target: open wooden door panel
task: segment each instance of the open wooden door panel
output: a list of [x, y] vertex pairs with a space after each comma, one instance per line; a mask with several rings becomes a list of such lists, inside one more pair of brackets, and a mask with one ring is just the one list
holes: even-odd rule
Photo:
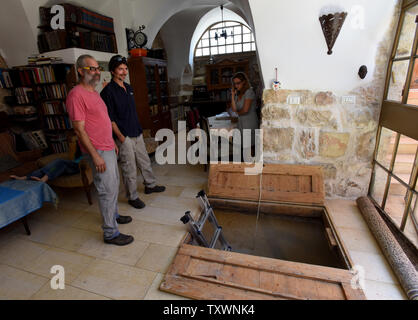
[[268, 164], [264, 164], [261, 180], [259, 175], [245, 175], [245, 169], [252, 166], [244, 164], [217, 164], [210, 166], [208, 185], [208, 197], [247, 200], [253, 200], [258, 201], [260, 196], [260, 181], [262, 186], [261, 195], [261, 201], [277, 201], [303, 204], [324, 205], [324, 188], [322, 168], [318, 166], [286, 165]]
[[161, 285], [160, 290], [194, 299], [217, 300], [244, 300], [273, 299], [312, 300], [359, 300], [366, 299], [361, 289], [352, 289], [350, 282], [353, 276], [348, 270], [325, 267], [279, 260], [205, 248], [183, 244], [180, 248], [172, 264]]

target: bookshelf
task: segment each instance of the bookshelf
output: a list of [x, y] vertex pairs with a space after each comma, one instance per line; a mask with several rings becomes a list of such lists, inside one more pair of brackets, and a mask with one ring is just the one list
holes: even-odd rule
[[167, 61], [159, 59], [144, 57], [131, 57], [128, 61], [129, 72], [131, 85], [134, 91], [134, 94], [138, 117], [141, 124], [144, 129], [150, 129], [152, 137], [159, 129], [166, 128], [172, 128], [169, 95], [167, 68]]
[[39, 7], [39, 12], [41, 24], [37, 27], [41, 32], [38, 36], [38, 48], [40, 53], [54, 51], [74, 47], [91, 50], [113, 53], [118, 53], [116, 38], [114, 28], [113, 18], [108, 17], [87, 9], [70, 4], [62, 4], [65, 10], [65, 30], [53, 30], [50, 25], [52, 16], [49, 7]]
[[12, 120], [21, 123], [32, 123], [30, 126], [26, 125], [26, 132], [22, 136], [29, 148], [40, 149], [44, 149], [52, 153], [66, 152], [68, 149], [68, 135], [72, 130], [72, 126], [68, 116], [65, 104], [65, 100], [68, 92], [76, 83], [76, 75], [74, 65], [62, 63], [56, 64], [30, 65], [15, 67], [11, 69], [4, 70], [0, 70], [0, 82], [5, 87], [12, 90], [13, 96], [9, 99], [8, 104], [14, 109], [14, 115]]

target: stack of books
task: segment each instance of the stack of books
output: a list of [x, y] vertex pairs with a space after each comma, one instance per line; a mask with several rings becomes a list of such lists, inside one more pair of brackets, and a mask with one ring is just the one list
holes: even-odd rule
[[28, 64], [31, 65], [39, 65], [48, 64], [59, 63], [63, 61], [64, 60], [60, 57], [47, 57], [40, 55], [35, 54], [37, 55], [28, 56]]

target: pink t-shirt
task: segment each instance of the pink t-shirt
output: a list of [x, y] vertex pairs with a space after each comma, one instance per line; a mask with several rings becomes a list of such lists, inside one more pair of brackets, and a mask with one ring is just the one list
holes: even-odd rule
[[[112, 127], [106, 106], [100, 95], [96, 91], [91, 92], [79, 85], [78, 85], [69, 92], [66, 101], [66, 105], [71, 121], [85, 121], [85, 130], [93, 145], [97, 150], [108, 151], [115, 149], [115, 144], [112, 135]], [[81, 150], [85, 153], [87, 152], [80, 143]]]

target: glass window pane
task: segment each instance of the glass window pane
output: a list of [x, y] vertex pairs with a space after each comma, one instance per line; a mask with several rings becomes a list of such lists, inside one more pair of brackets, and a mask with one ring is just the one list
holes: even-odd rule
[[381, 206], [382, 204], [385, 188], [388, 176], [388, 175], [382, 168], [377, 165], [376, 165], [372, 176], [371, 193], [371, 197]]
[[256, 46], [254, 42], [251, 44], [251, 47], [252, 51], [256, 51]]
[[242, 35], [234, 35], [234, 42], [237, 43], [241, 43], [242, 41]]
[[234, 34], [237, 35], [242, 33], [242, 31], [241, 26], [236, 26], [238, 27], [234, 27]]
[[203, 34], [202, 39], [206, 39], [209, 38], [209, 32], [207, 31]]
[[244, 34], [243, 37], [243, 42], [251, 42], [251, 34]]
[[384, 210], [392, 219], [399, 228], [400, 228], [406, 204], [408, 192], [407, 188], [394, 178], [392, 176], [390, 183], [389, 191]]
[[391, 80], [390, 78], [387, 100], [392, 100], [398, 102], [402, 102], [402, 92], [404, 88], [405, 83], [409, 64], [409, 60], [404, 61], [394, 61], [391, 74]]
[[251, 51], [251, 44], [249, 43], [244, 43], [243, 46], [243, 50], [244, 52], [249, 51]]
[[205, 56], [210, 55], [210, 51], [209, 48], [205, 48], [203, 49], [202, 50], [203, 56]]
[[251, 33], [251, 30], [247, 27], [243, 25], [243, 33]]
[[418, 233], [417, 229], [418, 225], [418, 198], [417, 194], [414, 194], [412, 200], [408, 218], [407, 217], [407, 221], [404, 232], [405, 234], [414, 245], [418, 247]]
[[407, 103], [413, 105], [418, 105], [418, 63], [417, 59], [415, 59], [413, 75], [412, 76], [409, 93], [408, 94], [408, 99]]
[[418, 12], [418, 6], [417, 6], [405, 12], [405, 17], [402, 28], [399, 41], [398, 46], [396, 53], [396, 57], [410, 56], [411, 54], [416, 27], [415, 19]]
[[197, 49], [196, 52], [196, 56], [199, 56], [197, 57], [202, 56], [202, 49]]
[[207, 39], [203, 40], [202, 41], [202, 47], [209, 47], [209, 40]]
[[226, 48], [226, 52], [229, 53], [233, 53], [233, 45], [227, 45]]
[[218, 53], [218, 47], [211, 47], [210, 51], [211, 49], [211, 55], [217, 55]]
[[242, 44], [235, 44], [234, 47], [234, 52], [242, 52]]
[[226, 40], [226, 44], [233, 44], [233, 36], [228, 36]]
[[225, 45], [225, 38], [221, 37], [218, 39], [218, 44], [221, 45]]
[[199, 41], [197, 47], [197, 48], [201, 48], [202, 46], [202, 41]]
[[416, 153], [417, 151], [418, 141], [408, 137], [401, 135], [395, 162], [393, 173], [398, 177], [402, 179], [405, 183], [409, 184], [412, 172], [414, 165]]
[[230, 22], [226, 22], [226, 26], [229, 26], [227, 27], [232, 26], [238, 25], [237, 24], [237, 22], [229, 21]]
[[382, 130], [378, 147], [377, 158], [375, 159], [387, 169], [389, 169], [392, 158], [394, 146], [396, 138], [396, 132], [393, 131], [389, 129], [383, 127]]
[[216, 30], [210, 30], [210, 37], [213, 38], [214, 38], [216, 34]]
[[222, 46], [218, 48], [219, 55], [220, 54], [225, 54], [225, 49], [226, 51], [225, 46]]

